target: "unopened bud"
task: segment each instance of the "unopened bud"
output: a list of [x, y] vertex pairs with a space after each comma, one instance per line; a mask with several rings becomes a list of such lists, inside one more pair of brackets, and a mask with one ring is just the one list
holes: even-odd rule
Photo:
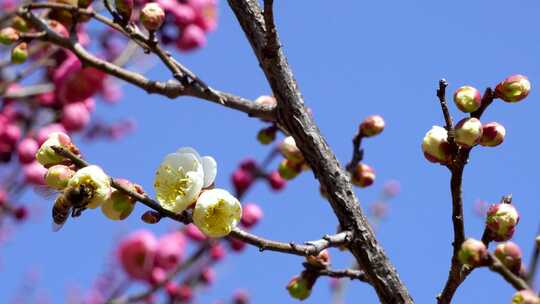
[[482, 124], [479, 119], [475, 118], [465, 118], [458, 123], [455, 128], [455, 142], [459, 145], [463, 147], [470, 148], [477, 144], [480, 140], [482, 135], [483, 127], [482, 129]]
[[29, 30], [29, 26], [27, 21], [21, 17], [20, 16], [16, 16], [12, 19], [12, 23], [11, 25], [12, 27], [20, 32], [26, 32]]
[[381, 116], [377, 115], [373, 115], [368, 117], [360, 124], [359, 129], [360, 134], [365, 137], [370, 137], [375, 136], [379, 134], [384, 130], [385, 124], [384, 120]]
[[271, 127], [261, 129], [258, 133], [257, 135], [257, 139], [261, 144], [266, 145], [270, 144], [271, 143], [275, 140], [277, 132], [277, 130], [275, 127], [271, 126]]
[[64, 189], [67, 185], [69, 181], [73, 176], [76, 173], [68, 167], [63, 165], [54, 165], [47, 170], [45, 177], [45, 181], [48, 186], [55, 189], [60, 190]]
[[162, 25], [165, 19], [165, 13], [163, 9], [156, 3], [151, 2], [145, 5], [141, 11], [140, 19], [143, 26], [149, 31], [155, 31], [159, 29]]
[[483, 146], [492, 147], [500, 145], [504, 140], [506, 133], [505, 127], [496, 122], [491, 122], [483, 125], [482, 130], [482, 136], [479, 143]]
[[427, 132], [423, 140], [422, 144], [422, 148], [425, 158], [430, 162], [446, 164], [449, 163], [452, 158], [452, 151], [451, 146], [448, 141], [448, 135], [447, 130], [439, 126], [433, 126], [431, 130]]
[[312, 266], [319, 268], [327, 268], [330, 264], [330, 257], [329, 250], [325, 249], [315, 256], [316, 255], [307, 256], [306, 259], [307, 263], [308, 263]]
[[12, 49], [11, 56], [11, 62], [15, 64], [21, 64], [25, 62], [27, 60], [28, 56], [28, 44], [24, 42], [20, 43]]
[[461, 244], [461, 248], [458, 254], [458, 258], [461, 263], [473, 267], [480, 266], [486, 260], [487, 256], [487, 249], [484, 243], [475, 239], [470, 238]]
[[373, 184], [375, 180], [375, 173], [373, 169], [369, 166], [365, 164], [361, 163], [359, 163], [354, 169], [352, 176], [352, 183], [357, 186], [364, 188], [369, 186]]
[[518, 102], [522, 100], [527, 97], [531, 89], [531, 84], [527, 77], [522, 75], [517, 74], [509, 77], [499, 83], [496, 87], [496, 96], [507, 102]]
[[297, 163], [303, 162], [304, 158], [301, 152], [298, 148], [296, 144], [295, 140], [292, 136], [288, 136], [283, 140], [279, 146], [280, 151], [284, 157], [292, 162]]
[[494, 253], [497, 258], [509, 269], [513, 272], [517, 274], [519, 273], [521, 266], [522, 257], [522, 253], [518, 245], [512, 242], [506, 242], [498, 245], [497, 246]]
[[481, 105], [481, 95], [480, 91], [475, 88], [471, 86], [463, 86], [454, 92], [454, 101], [457, 107], [462, 111], [468, 113], [473, 112], [479, 109]]
[[0, 43], [4, 44], [5, 45], [9, 45], [16, 42], [19, 38], [19, 34], [17, 30], [12, 27], [8, 27], [1, 30], [0, 31]]
[[159, 214], [160, 213], [155, 211], [149, 210], [150, 211], [146, 211], [141, 217], [142, 221], [148, 224], [154, 224], [158, 223], [161, 219], [163, 217]]
[[[127, 194], [114, 188], [109, 198], [101, 206], [101, 210], [106, 217], [112, 220], [122, 220], [126, 218], [130, 215], [134, 208], [135, 204], [135, 199]], [[133, 191], [137, 191], [136, 190], [135, 186], [130, 182], [126, 180], [122, 179], [117, 179], [116, 182], [125, 187]]]
[[517, 292], [516, 292], [512, 298], [512, 304], [540, 304], [540, 298], [531, 290], [521, 290]]
[[132, 0], [115, 0], [115, 6], [118, 13], [123, 19], [124, 21], [128, 22], [131, 18], [134, 5], [134, 1]]
[[263, 216], [263, 212], [261, 208], [257, 204], [253, 203], [247, 203], [243, 205], [242, 212], [241, 223], [244, 227], [249, 228], [250, 228], [254, 226], [261, 220]]
[[510, 239], [513, 235], [515, 228], [519, 221], [519, 215], [516, 209], [512, 204], [502, 203], [491, 205], [487, 212], [486, 226], [491, 233], [492, 238], [496, 241], [506, 241]]
[[304, 276], [296, 276], [290, 281], [286, 287], [291, 297], [292, 297], [299, 300], [304, 300], [308, 298], [310, 296], [311, 292], [311, 285], [308, 281]]
[[291, 180], [295, 178], [295, 177], [299, 175], [302, 169], [298, 165], [293, 163], [289, 160], [285, 159], [280, 162], [278, 169], [279, 174], [283, 179], [287, 180]]

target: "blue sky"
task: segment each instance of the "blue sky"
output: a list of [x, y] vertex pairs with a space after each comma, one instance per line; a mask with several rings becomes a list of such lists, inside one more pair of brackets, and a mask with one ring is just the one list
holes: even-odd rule
[[[479, 198], [494, 202], [505, 194], [512, 193], [521, 218], [514, 240], [521, 246], [528, 262], [538, 224], [540, 190], [537, 186], [539, 170], [535, 115], [540, 109], [536, 87], [540, 83], [538, 19], [540, 4], [536, 1], [423, 1], [350, 1], [276, 1], [275, 13], [284, 49], [306, 101], [323, 134], [342, 163], [350, 160], [351, 140], [359, 122], [369, 114], [381, 114], [388, 126], [382, 135], [365, 142], [365, 162], [373, 166], [378, 174], [374, 187], [357, 192], [363, 208], [375, 199], [385, 180], [399, 179], [403, 192], [393, 201], [390, 217], [377, 229], [377, 235], [417, 303], [430, 303], [442, 288], [447, 275], [451, 252], [451, 211], [448, 170], [425, 161], [420, 149], [421, 139], [433, 124], [442, 125], [442, 115], [434, 93], [441, 77], [448, 79], [450, 92], [467, 83], [482, 90], [515, 73], [527, 74], [533, 85], [533, 91], [525, 101], [513, 105], [497, 100], [485, 115], [483, 121], [498, 121], [507, 128], [505, 143], [497, 148], [475, 148], [464, 176], [466, 235], [480, 238], [484, 221], [473, 214], [473, 202]], [[116, 106], [98, 105], [98, 115], [110, 120], [133, 116], [138, 124], [137, 132], [115, 144], [104, 142], [80, 145], [87, 159], [100, 165], [111, 175], [130, 178], [151, 191], [154, 171], [164, 155], [181, 146], [193, 146], [203, 154], [213, 155], [219, 163], [218, 186], [230, 189], [229, 175], [241, 158], [250, 155], [262, 160], [268, 149], [257, 143], [254, 137], [263, 124], [241, 113], [191, 98], [168, 100], [124, 85], [124, 99]], [[114, 246], [115, 239], [131, 230], [147, 226], [138, 219], [144, 207], [138, 207], [129, 219], [121, 223], [108, 221], [98, 212], [88, 212], [82, 218], [69, 222], [60, 233], [51, 233], [48, 215], [52, 203], [28, 194], [26, 201], [44, 210], [41, 217], [20, 227], [13, 239], [1, 249], [0, 303], [8, 300], [29, 269], [36, 268], [40, 271], [39, 285], [49, 293], [55, 303], [63, 303], [68, 286], [78, 285], [85, 290], [102, 270], [107, 255]], [[178, 54], [177, 58], [188, 66], [213, 87], [253, 99], [270, 91], [249, 46], [224, 0], [220, 4], [220, 22], [218, 30], [210, 35], [207, 48], [192, 54]], [[245, 199], [262, 204], [265, 219], [254, 231], [260, 235], [280, 240], [302, 241], [313, 239], [334, 231], [337, 223], [328, 204], [319, 196], [317, 183], [309, 172], [290, 183], [286, 191], [276, 195], [265, 185], [258, 185]], [[249, 289], [254, 303], [292, 303], [284, 288], [289, 279], [301, 270], [301, 258], [249, 249], [240, 255], [230, 255], [218, 268], [216, 285], [208, 289], [198, 303], [209, 303], [212, 299], [227, 298], [238, 287]], [[455, 296], [455, 303], [507, 303], [514, 291], [500, 277], [484, 269], [474, 272]], [[348, 284], [347, 302], [376, 303], [375, 291], [361, 283]], [[327, 280], [320, 280], [307, 303], [329, 303], [330, 295]], [[336, 268], [350, 265], [351, 257], [332, 250]], [[169, 79], [166, 70], [158, 65], [147, 74], [153, 79]], [[171, 227], [166, 221], [150, 229], [161, 232]], [[465, 117], [452, 105], [451, 110], [455, 120]]]

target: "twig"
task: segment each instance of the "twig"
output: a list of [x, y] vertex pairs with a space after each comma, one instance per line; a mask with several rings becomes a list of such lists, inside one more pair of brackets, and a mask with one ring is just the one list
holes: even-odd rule
[[448, 106], [446, 98], [446, 89], [448, 85], [448, 83], [445, 79], [441, 79], [439, 82], [439, 87], [437, 91], [437, 96], [439, 99], [446, 125], [445, 127], [448, 133], [448, 139], [449, 143], [453, 145], [454, 143], [454, 130], [452, 118], [449, 112]]
[[499, 274], [509, 283], [517, 290], [531, 289], [530, 288], [527, 283], [521, 278], [513, 273], [506, 267], [504, 265], [500, 260], [491, 253], [490, 252], [488, 256], [489, 268], [493, 271]]
[[[70, 39], [60, 36], [55, 32], [42, 20], [27, 10], [41, 8], [58, 8], [75, 10], [79, 13], [91, 16], [105, 24], [127, 35], [131, 35], [123, 30], [119, 25], [108, 19], [94, 12], [67, 5], [55, 3], [34, 3], [20, 9], [18, 14], [30, 22], [33, 26], [46, 33], [42, 40], [47, 41], [72, 51], [86, 66], [90, 66], [123, 80], [143, 89], [149, 93], [156, 93], [168, 97], [172, 99], [181, 96], [191, 96], [196, 97], [217, 103], [230, 108], [241, 111], [249, 115], [263, 119], [270, 120], [274, 120], [274, 110], [272, 107], [260, 105], [246, 99], [230, 94], [214, 90], [200, 90], [190, 85], [185, 86], [178, 82], [174, 81], [161, 82], [149, 80], [139, 73], [133, 72], [101, 59], [88, 52], [77, 42], [72, 42]], [[135, 35], [137, 42], [142, 40], [139, 35]]]
[[[533, 286], [536, 273], [538, 266], [539, 259], [540, 255], [540, 249], [538, 239], [537, 241], [535, 237], [534, 247], [533, 251], [526, 278], [529, 285]], [[539, 233], [538, 233], [540, 236], [540, 228], [538, 229]]]
[[361, 147], [361, 145], [363, 137], [361, 133], [362, 132], [358, 132], [353, 139], [353, 148], [352, 157], [351, 161], [347, 164], [346, 169], [353, 176], [355, 167], [361, 162], [364, 156], [364, 151]]
[[[261, 251], [265, 250], [288, 253], [303, 256], [314, 255], [327, 248], [345, 245], [350, 241], [351, 235], [349, 231], [342, 232], [335, 235], [328, 235], [319, 240], [306, 242], [305, 244], [287, 243], [280, 242], [266, 239], [247, 232], [239, 228], [235, 228], [229, 235], [229, 236], [258, 247]], [[146, 195], [135, 192], [112, 179], [111, 180], [114, 188], [127, 194], [148, 207], [158, 212], [164, 217], [168, 217], [176, 221], [186, 224], [191, 223], [191, 215], [185, 211], [179, 214], [175, 213], [163, 208], [159, 203]], [[53, 148], [55, 152], [72, 161], [79, 168], [89, 166], [90, 164], [63, 147], [55, 146]]]

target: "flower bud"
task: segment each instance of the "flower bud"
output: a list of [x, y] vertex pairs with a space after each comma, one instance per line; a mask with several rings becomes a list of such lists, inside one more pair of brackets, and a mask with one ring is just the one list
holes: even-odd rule
[[311, 255], [306, 257], [306, 261], [312, 266], [319, 268], [327, 268], [330, 264], [330, 257], [329, 252], [327, 249], [323, 249], [318, 255]]
[[263, 96], [259, 96], [254, 102], [260, 105], [269, 106], [271, 107], [276, 106], [277, 102], [275, 98], [273, 96], [261, 95]]
[[149, 224], [154, 224], [158, 223], [161, 219], [162, 217], [159, 212], [148, 210], [141, 216], [141, 220], [146, 223]]
[[433, 126], [431, 130], [427, 132], [423, 140], [422, 145], [422, 149], [425, 157], [428, 161], [436, 163], [440, 163], [445, 164], [450, 162], [452, 157], [452, 150], [450, 145], [448, 141], [448, 135], [447, 130], [439, 126]]
[[480, 140], [482, 135], [483, 128], [481, 122], [476, 118], [465, 118], [458, 123], [455, 128], [455, 142], [459, 145], [463, 147], [470, 148], [477, 144]]
[[204, 268], [206, 269], [202, 270], [199, 278], [202, 283], [206, 285], [211, 285], [215, 280], [216, 275], [215, 271], [211, 268]]
[[0, 31], [0, 43], [5, 45], [9, 45], [16, 42], [19, 38], [19, 34], [17, 30], [16, 30], [12, 27], [8, 27], [1, 30]]
[[[101, 206], [101, 210], [106, 217], [112, 220], [122, 220], [126, 218], [130, 215], [134, 208], [135, 204], [135, 199], [121, 191], [114, 188], [110, 196]], [[129, 189], [136, 191], [134, 185], [130, 182], [126, 180], [122, 179], [117, 179], [116, 182]]]
[[130, 278], [138, 280], [146, 280], [150, 278], [154, 259], [158, 243], [154, 235], [150, 232], [146, 230], [140, 230], [135, 232], [134, 232], [120, 242], [118, 249], [118, 257], [123, 268]]
[[17, 221], [21, 221], [25, 220], [28, 216], [28, 210], [26, 207], [22, 206], [17, 208], [16, 208], [13, 213], [14, 216]]
[[25, 62], [27, 60], [28, 56], [28, 44], [24, 42], [20, 43], [12, 49], [11, 56], [11, 62], [15, 64], [21, 64]]
[[85, 104], [81, 102], [74, 102], [76, 103], [71, 103], [63, 107], [62, 111], [62, 115], [61, 122], [65, 129], [69, 131], [78, 131], [84, 128], [90, 121], [90, 113], [87, 108]]
[[128, 22], [131, 18], [134, 5], [134, 1], [132, 0], [115, 0], [115, 6], [118, 13], [123, 19], [124, 21]]
[[300, 163], [304, 161], [304, 158], [301, 152], [298, 148], [295, 142], [295, 140], [292, 136], [288, 136], [280, 143], [279, 148], [280, 151], [284, 157], [292, 162], [296, 163]]
[[240, 194], [244, 193], [252, 184], [254, 182], [255, 178], [251, 172], [240, 168], [234, 171], [231, 177], [232, 182], [237, 193]]
[[517, 292], [516, 292], [512, 298], [512, 304], [540, 304], [540, 298], [531, 290], [521, 290]]
[[501, 82], [496, 86], [496, 96], [507, 102], [518, 102], [522, 100], [527, 97], [531, 89], [531, 84], [527, 77], [522, 75], [516, 74], [518, 75], [513, 75], [507, 78]]
[[512, 204], [502, 203], [491, 205], [487, 212], [486, 226], [490, 230], [492, 238], [496, 241], [506, 241], [510, 239], [513, 235], [515, 228], [519, 221], [519, 215], [516, 209]]
[[11, 26], [15, 29], [20, 32], [27, 32], [30, 28], [28, 22], [23, 18], [19, 16], [15, 16], [12, 20], [12, 22]]
[[17, 152], [20, 162], [24, 164], [30, 163], [34, 161], [35, 160], [35, 156], [39, 148], [37, 141], [32, 138], [25, 138], [18, 144], [17, 148]]
[[379, 134], [384, 130], [385, 124], [385, 123], [382, 117], [378, 115], [373, 115], [368, 117], [360, 124], [359, 128], [359, 132], [362, 136], [366, 137], [370, 137], [375, 136]]
[[301, 167], [293, 163], [289, 160], [285, 159], [280, 162], [278, 169], [279, 174], [283, 179], [287, 180], [291, 180], [293, 179], [300, 174], [302, 170]]
[[455, 91], [454, 96], [454, 101], [457, 107], [462, 111], [468, 113], [473, 112], [479, 109], [481, 105], [482, 100], [480, 91], [475, 88], [471, 86], [463, 86]]
[[243, 206], [242, 210], [242, 214], [241, 223], [245, 228], [250, 228], [254, 226], [261, 220], [263, 216], [263, 212], [261, 208], [256, 204], [252, 203], [248, 203]]
[[25, 181], [26, 182], [33, 185], [44, 185], [45, 183], [44, 177], [47, 171], [47, 169], [42, 166], [42, 165], [35, 161], [34, 162], [27, 164], [26, 163], [23, 167], [23, 173]]
[[470, 238], [462, 243], [461, 248], [458, 254], [458, 258], [461, 263], [473, 267], [480, 266], [486, 260], [487, 256], [487, 249], [484, 243], [474, 239]]
[[492, 122], [482, 125], [482, 136], [479, 142], [480, 145], [488, 147], [492, 147], [500, 145], [504, 140], [506, 133], [505, 127], [496, 122]]
[[261, 129], [258, 133], [257, 135], [257, 139], [261, 144], [266, 145], [267, 145], [273, 142], [276, 138], [277, 130], [275, 127], [271, 126], [271, 127]]
[[187, 225], [186, 224], [184, 231], [185, 234], [190, 240], [198, 242], [199, 241], [203, 241], [207, 239], [207, 238], [204, 234], [197, 226], [192, 223], [191, 223]]
[[159, 29], [162, 25], [165, 19], [165, 13], [163, 9], [156, 3], [151, 2], [145, 5], [141, 11], [140, 19], [143, 26], [149, 31], [155, 31]]
[[299, 300], [303, 300], [307, 299], [310, 295], [311, 291], [311, 285], [308, 281], [304, 276], [295, 276], [288, 284], [286, 287], [291, 297], [292, 297]]
[[279, 191], [283, 189], [286, 185], [286, 180], [282, 178], [278, 171], [272, 171], [267, 177], [267, 179], [271, 187], [274, 191]]
[[225, 257], [226, 253], [225, 248], [219, 243], [215, 243], [210, 249], [210, 256], [212, 260], [212, 261], [216, 262], [221, 260]]
[[246, 246], [246, 243], [243, 241], [236, 239], [232, 238], [230, 239], [229, 240], [230, 247], [233, 251], [238, 252], [239, 252], [243, 251]]
[[497, 258], [509, 269], [516, 274], [520, 272], [522, 257], [522, 253], [518, 245], [512, 242], [507, 242], [503, 243], [500, 243], [496, 248], [494, 253]]
[[70, 148], [72, 145], [71, 139], [67, 134], [59, 132], [54, 132], [49, 135], [47, 140], [43, 143], [37, 152], [35, 157], [38, 162], [44, 166], [50, 166], [58, 164], [64, 160], [64, 157], [56, 153], [56, 151], [51, 147], [58, 146], [66, 148]]
[[211, 189], [203, 192], [199, 197], [195, 205], [193, 213], [193, 223], [206, 235], [213, 238], [219, 238], [227, 235], [235, 228], [241, 217], [242, 211], [242, 207], [239, 201], [227, 191], [222, 189]]
[[184, 27], [176, 44], [179, 49], [185, 51], [191, 51], [197, 48], [201, 47], [205, 45], [207, 41], [205, 32], [198, 26], [194, 24], [190, 24]]
[[243, 290], [237, 290], [234, 292], [233, 299], [233, 304], [248, 304], [249, 302], [249, 295], [247, 291]]
[[368, 187], [369, 186], [373, 184], [375, 180], [375, 173], [373, 169], [369, 166], [365, 164], [361, 163], [359, 163], [354, 169], [351, 180], [353, 184], [362, 188]]
[[63, 165], [54, 165], [48, 169], [45, 175], [45, 181], [48, 186], [54, 189], [59, 190], [63, 190], [67, 186], [69, 181], [73, 176], [76, 173], [68, 167]]

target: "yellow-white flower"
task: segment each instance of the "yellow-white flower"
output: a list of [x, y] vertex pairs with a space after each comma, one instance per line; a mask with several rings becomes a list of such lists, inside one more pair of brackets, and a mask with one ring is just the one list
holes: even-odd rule
[[177, 213], [181, 212], [195, 202], [203, 188], [211, 186], [215, 179], [217, 172], [217, 165], [214, 159], [208, 156], [202, 157], [192, 147], [184, 147], [179, 149], [174, 153], [168, 154], [160, 165], [156, 173], [154, 185], [157, 199], [164, 208]]
[[68, 188], [73, 188], [80, 187], [81, 185], [89, 188], [91, 192], [88, 202], [87, 208], [94, 209], [99, 206], [110, 197], [112, 190], [109, 176], [105, 174], [101, 168], [95, 165], [91, 165], [78, 170], [68, 183]]
[[226, 190], [220, 189], [212, 189], [203, 192], [198, 199], [193, 212], [193, 223], [206, 235], [215, 238], [226, 236], [236, 227], [241, 217], [242, 209], [240, 202]]
[[47, 140], [43, 143], [39, 149], [36, 154], [36, 160], [41, 164], [46, 167], [58, 164], [63, 161], [63, 157], [55, 152], [52, 148], [53, 146], [68, 147], [71, 143], [71, 139], [67, 134], [60, 132], [55, 132], [50, 134]]

